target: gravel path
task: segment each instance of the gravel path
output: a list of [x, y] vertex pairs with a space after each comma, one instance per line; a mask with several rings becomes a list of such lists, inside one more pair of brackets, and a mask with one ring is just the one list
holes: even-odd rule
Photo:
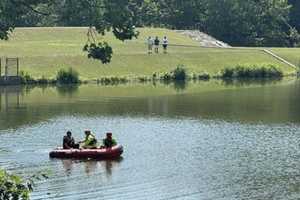
[[181, 34], [185, 35], [193, 39], [194, 40], [198, 41], [200, 44], [200, 46], [207, 47], [211, 47], [226, 48], [231, 47], [231, 46], [223, 42], [218, 40], [211, 36], [202, 32], [195, 30], [177, 30], [176, 32], [180, 33]]

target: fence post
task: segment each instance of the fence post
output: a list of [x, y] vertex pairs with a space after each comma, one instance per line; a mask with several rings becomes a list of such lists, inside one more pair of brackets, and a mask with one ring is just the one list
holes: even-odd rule
[[5, 77], [7, 77], [8, 73], [8, 58], [6, 58], [5, 71]]
[[19, 58], [17, 58], [17, 76], [19, 76]]

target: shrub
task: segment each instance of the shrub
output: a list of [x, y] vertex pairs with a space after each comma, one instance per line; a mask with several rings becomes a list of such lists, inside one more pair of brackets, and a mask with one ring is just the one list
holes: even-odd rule
[[142, 83], [151, 81], [152, 79], [148, 77], [144, 76], [140, 77], [138, 77], [138, 81]]
[[224, 78], [233, 78], [234, 76], [234, 69], [232, 68], [226, 68], [222, 70], [221, 73], [221, 77]]
[[11, 175], [6, 172], [5, 171], [0, 169], [0, 199], [13, 199], [17, 200], [20, 199], [25, 200], [29, 200], [29, 194], [31, 190], [29, 185], [22, 182], [24, 181], [19, 177], [15, 175]]
[[171, 72], [172, 76], [172, 79], [176, 81], [185, 81], [187, 79], [187, 75], [186, 70], [183, 65], [179, 65], [175, 70]]
[[205, 72], [204, 72], [198, 75], [198, 77], [199, 80], [209, 80], [210, 78], [210, 77], [209, 73]]
[[169, 81], [173, 80], [172, 74], [168, 73], [163, 74], [160, 78], [160, 79], [164, 81]]
[[59, 84], [76, 84], [80, 82], [79, 77], [79, 76], [78, 72], [77, 72], [71, 68], [70, 68], [67, 70], [61, 69], [57, 74], [56, 79]]
[[[178, 65], [177, 68], [172, 71], [168, 73], [169, 72], [162, 74], [164, 75], [160, 76], [160, 80], [167, 81], [185, 81], [187, 79], [187, 75], [186, 70], [183, 65]], [[155, 76], [156, 78], [156, 74], [155, 72]], [[154, 79], [154, 74], [153, 77]]]
[[125, 77], [104, 77], [102, 78], [97, 80], [98, 85], [100, 83], [104, 85], [114, 85], [122, 83], [126, 83], [130, 81]]
[[24, 84], [30, 84], [35, 83], [35, 81], [29, 74], [29, 73], [22, 71], [20, 73], [21, 83]]
[[46, 84], [50, 83], [50, 80], [46, 79], [43, 75], [42, 78], [38, 79], [37, 82], [39, 84]]
[[282, 78], [283, 76], [283, 72], [276, 67], [272, 65], [266, 66], [256, 67], [258, 66], [241, 66], [239, 65], [233, 68], [226, 68], [221, 71], [221, 78], [225, 79], [232, 78], [242, 79], [249, 78]]
[[153, 80], [157, 80], [158, 76], [156, 72], [152, 74], [152, 78]]

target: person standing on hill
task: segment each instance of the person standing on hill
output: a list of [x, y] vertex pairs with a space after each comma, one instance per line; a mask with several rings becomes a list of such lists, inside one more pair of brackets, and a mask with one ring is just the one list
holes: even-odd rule
[[167, 37], [165, 35], [162, 42], [163, 49], [165, 54], [167, 53], [168, 41]]
[[148, 48], [148, 54], [152, 54], [153, 46], [154, 41], [153, 40], [151, 36], [149, 36], [147, 40]]
[[154, 41], [155, 49], [155, 53], [159, 53], [159, 49], [160, 41], [157, 35]]

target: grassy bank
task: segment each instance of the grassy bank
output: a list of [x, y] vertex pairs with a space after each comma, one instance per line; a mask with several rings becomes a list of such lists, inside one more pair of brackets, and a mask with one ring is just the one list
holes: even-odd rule
[[[190, 74], [194, 73], [198, 74], [206, 72], [213, 76], [226, 67], [241, 65], [250, 65], [255, 66], [270, 64], [277, 66], [286, 75], [295, 73], [294, 69], [266, 54], [259, 49], [227, 49], [201, 48], [196, 41], [170, 30], [149, 28], [139, 29], [140, 33], [140, 37], [135, 40], [123, 42], [114, 39], [112, 35], [108, 34], [105, 38], [112, 46], [114, 51], [113, 61], [108, 65], [104, 65], [97, 61], [88, 59], [82, 50], [82, 48], [86, 41], [86, 34], [87, 28], [19, 28], [13, 33], [9, 41], [0, 41], [0, 57], [19, 57], [21, 60], [21, 69], [37, 79], [43, 77], [49, 79], [53, 79], [61, 68], [69, 68], [71, 67], [79, 73], [82, 80], [88, 80], [99, 79], [105, 77], [124, 77], [131, 79], [147, 76], [151, 76], [155, 73], [164, 73], [172, 71], [179, 64], [183, 64], [187, 69]], [[169, 54], [147, 55], [145, 41], [148, 35], [161, 37], [167, 34], [170, 44]], [[296, 55], [292, 60], [297, 60], [297, 53], [292, 53]], [[187, 46], [173, 46], [171, 45], [189, 45]], [[294, 51], [294, 49], [288, 49], [288, 51]], [[277, 49], [273, 52], [277, 53]]]
[[300, 68], [300, 48], [272, 48], [271, 50], [279, 56], [283, 58], [292, 63]]

